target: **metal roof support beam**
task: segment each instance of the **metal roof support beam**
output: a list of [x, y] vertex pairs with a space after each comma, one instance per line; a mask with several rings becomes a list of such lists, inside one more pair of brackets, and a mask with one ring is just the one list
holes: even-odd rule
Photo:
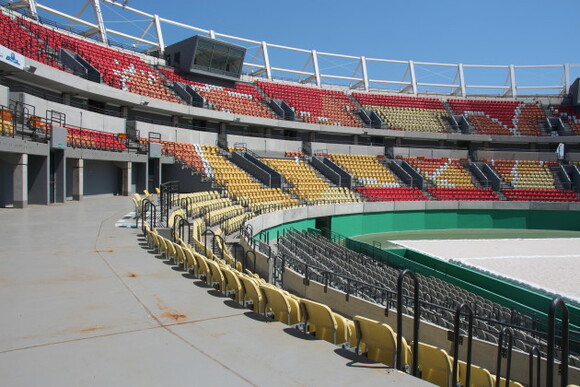
[[460, 87], [461, 95], [462, 97], [466, 97], [467, 96], [465, 79], [464, 72], [463, 64], [459, 62], [458, 66], [458, 70]]
[[512, 97], [515, 98], [517, 97], [517, 88], [515, 72], [515, 68], [513, 64], [509, 66], [511, 85], [511, 87]]
[[106, 33], [106, 29], [104, 23], [101, 9], [100, 4], [100, 0], [91, 0], [93, 5], [94, 14], [97, 21], [98, 30], [100, 37], [101, 41], [108, 44], [108, 41]]
[[314, 70], [314, 75], [316, 80], [316, 84], [317, 86], [321, 86], [321, 79], [318, 61], [317, 55], [317, 51], [316, 50], [312, 50], [311, 52], [311, 56], [313, 64]]
[[362, 72], [364, 88], [365, 91], [369, 91], [369, 81], [367, 69], [366, 58], [365, 56], [361, 56], [360, 61]]
[[564, 64], [563, 67], [563, 72], [564, 94], [568, 94], [569, 93], [570, 83], [570, 65], [568, 64]]
[[270, 63], [267, 43], [264, 41], [262, 41], [261, 44], [262, 51], [264, 64], [266, 72], [267, 79], [272, 80], [272, 69]]
[[156, 13], [153, 18], [153, 20], [155, 27], [158, 43], [159, 48], [162, 55], [164, 53], [165, 47], [164, 40], [160, 23], [160, 21], [159, 17]]
[[411, 83], [413, 95], [417, 95], [418, 91], [417, 87], [417, 83], [415, 69], [414, 62], [410, 60], [408, 63], [410, 76], [411, 78]]
[[38, 19], [37, 9], [36, 8], [36, 1], [34, 0], [26, 0], [28, 7], [29, 15], [31, 18]]

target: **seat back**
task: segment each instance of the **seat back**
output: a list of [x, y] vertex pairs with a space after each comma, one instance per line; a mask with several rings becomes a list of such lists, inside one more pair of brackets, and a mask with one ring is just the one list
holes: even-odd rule
[[471, 367], [470, 386], [466, 385], [467, 366], [466, 362], [459, 360], [459, 380], [462, 386], [467, 387], [493, 387], [494, 384], [492, 376], [488, 370], [472, 364]]
[[420, 373], [422, 379], [434, 384], [444, 387], [451, 386], [452, 364], [451, 358], [446, 351], [440, 348], [419, 342], [418, 351], [418, 366]]
[[238, 277], [237, 273], [233, 270], [227, 267], [222, 267], [222, 271], [225, 277], [225, 292], [233, 292], [235, 295], [235, 300], [240, 303], [243, 299], [243, 288], [240, 280]]
[[374, 361], [382, 363], [391, 367], [395, 367], [396, 357], [396, 337], [394, 332], [391, 327], [386, 324], [360, 316], [355, 316], [353, 320], [355, 324], [358, 340], [357, 347], [365, 351], [368, 358]]
[[274, 315], [274, 320], [282, 322], [291, 325], [290, 318], [290, 314], [291, 310], [290, 305], [283, 293], [278, 290], [278, 289], [267, 284], [261, 284], [260, 289], [263, 293], [265, 297], [265, 312], [271, 311]]
[[337, 343], [337, 322], [334, 317], [332, 312], [328, 306], [312, 301], [303, 298], [300, 303], [303, 311], [304, 320], [308, 325], [309, 332], [313, 332], [317, 338], [325, 340], [335, 344]]
[[250, 299], [253, 303], [253, 311], [257, 313], [262, 313], [264, 305], [263, 304], [263, 296], [258, 284], [251, 278], [245, 274], [241, 274], [239, 277], [242, 283], [244, 291], [244, 301]]

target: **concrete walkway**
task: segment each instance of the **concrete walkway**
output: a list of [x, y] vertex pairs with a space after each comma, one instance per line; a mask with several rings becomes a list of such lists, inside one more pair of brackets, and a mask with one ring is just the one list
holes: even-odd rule
[[98, 197], [63, 205], [35, 206], [22, 210], [0, 209], [0, 239], [3, 249], [0, 259], [0, 303], [2, 310], [0, 337], [0, 381], [7, 386], [102, 386], [217, 385], [346, 385], [363, 383], [367, 385], [427, 385], [422, 381], [365, 361], [328, 343], [306, 337], [282, 324], [264, 321], [262, 317], [238, 306], [227, 298], [147, 251], [136, 229], [114, 228], [115, 222], [132, 210], [130, 200], [124, 197]]

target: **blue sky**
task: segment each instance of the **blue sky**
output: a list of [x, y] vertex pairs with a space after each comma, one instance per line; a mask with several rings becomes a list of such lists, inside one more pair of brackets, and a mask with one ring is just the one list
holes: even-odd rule
[[[434, 62], [476, 64], [514, 64], [518, 65], [580, 63], [580, 52], [578, 48], [580, 4], [578, 0], [555, 0], [551, 1], [521, 0], [450, 1], [424, 0], [405, 1], [401, 0], [363, 0], [353, 1], [333, 0], [254, 1], [186, 0], [129, 0], [129, 6], [169, 19], [226, 34], [288, 46], [334, 53], [377, 58]], [[104, 4], [105, 21], [108, 27], [138, 35], [145, 24], [141, 16]], [[517, 74], [518, 80], [524, 82], [529, 76], [531, 85], [560, 82], [561, 70], [533, 70], [522, 70]], [[356, 61], [327, 58], [320, 59], [320, 68], [341, 75], [347, 75], [355, 71]], [[418, 76], [426, 82], [443, 82], [455, 73], [450, 69], [431, 68], [419, 71]], [[300, 69], [308, 57], [302, 54], [289, 54], [272, 50], [272, 59]], [[76, 15], [84, 1], [72, 0], [41, 0], [41, 3]], [[194, 34], [192, 31], [164, 26], [165, 40], [168, 44]], [[475, 77], [501, 79], [505, 70], [490, 70], [484, 75], [469, 75]], [[574, 77], [580, 76], [580, 67], [572, 70]], [[396, 73], [405, 69], [389, 69], [384, 73]], [[86, 18], [91, 18], [91, 13], [85, 12]]]

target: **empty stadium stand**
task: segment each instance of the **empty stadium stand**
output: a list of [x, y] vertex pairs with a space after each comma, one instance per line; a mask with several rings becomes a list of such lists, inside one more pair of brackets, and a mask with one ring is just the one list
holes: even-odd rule
[[554, 164], [554, 162], [545, 162], [525, 160], [492, 160], [491, 164], [503, 180], [511, 184], [515, 189], [531, 189], [542, 190], [551, 189], [556, 189], [554, 177], [550, 171], [549, 166]]
[[297, 196], [308, 201], [309, 204], [340, 203], [355, 202], [359, 200], [353, 192], [345, 188], [331, 186], [319, 176], [316, 173], [313, 168], [306, 163], [303, 159], [261, 158], [262, 161], [282, 174], [287, 181], [292, 184], [290, 191]]
[[257, 86], [264, 91], [270, 98], [283, 100], [295, 109], [296, 116], [305, 122], [310, 123], [324, 125], [332, 125], [354, 127], [362, 127], [362, 123], [354, 114], [356, 107], [342, 91], [337, 91], [318, 88], [291, 85], [260, 81], [256, 81]]
[[402, 201], [423, 201], [428, 199], [421, 190], [416, 187], [357, 187], [356, 190], [370, 201], [373, 202]]
[[468, 171], [463, 167], [458, 159], [432, 158], [405, 158], [406, 161], [437, 188], [476, 188]]
[[360, 104], [366, 109], [371, 109], [375, 111], [387, 127], [394, 130], [425, 132], [448, 132], [450, 129], [449, 120], [449, 116], [444, 106], [441, 101], [435, 98], [415, 97], [384, 95], [353, 93], [353, 95]]
[[378, 157], [374, 156], [361, 155], [343, 154], [333, 154], [328, 157], [347, 172], [352, 174], [355, 179], [357, 179], [358, 183], [367, 187], [398, 187], [399, 185], [394, 175], [386, 166], [381, 164]]
[[200, 83], [191, 81], [176, 73], [174, 69], [159, 66], [158, 70], [170, 80], [174, 82], [180, 82], [189, 85], [205, 99], [207, 103], [207, 107], [216, 110], [230, 113], [267, 118], [278, 118], [263, 103], [264, 99], [255, 88], [253, 84], [236, 83], [235, 88], [230, 88]]

